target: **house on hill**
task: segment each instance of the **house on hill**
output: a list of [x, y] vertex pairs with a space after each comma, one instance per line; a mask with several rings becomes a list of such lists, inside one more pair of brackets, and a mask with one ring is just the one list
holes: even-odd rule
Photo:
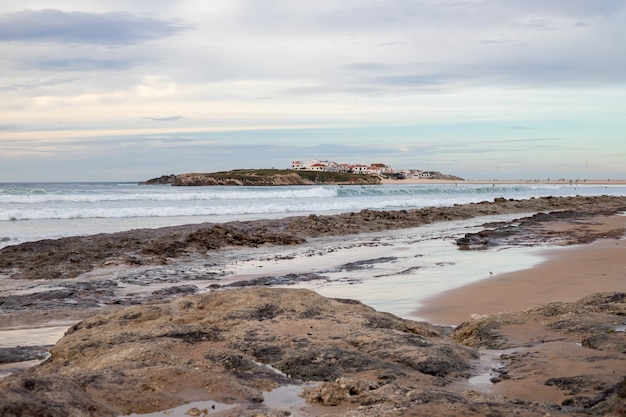
[[376, 163], [368, 165], [362, 164], [357, 164], [337, 163], [332, 161], [309, 160], [305, 161], [296, 160], [292, 162], [291, 170], [298, 170], [320, 171], [333, 172], [340, 172], [360, 174], [368, 174], [377, 175], [390, 174], [394, 172], [392, 168], [382, 163]]
[[393, 171], [387, 165], [380, 163], [373, 163], [375, 164], [371, 164], [368, 168], [368, 172], [369, 174], [380, 175], [387, 173], [391, 173]]

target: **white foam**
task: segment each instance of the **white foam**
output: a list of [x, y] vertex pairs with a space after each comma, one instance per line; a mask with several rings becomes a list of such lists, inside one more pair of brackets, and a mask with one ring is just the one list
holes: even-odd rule
[[221, 222], [311, 214], [334, 214], [360, 211], [364, 209], [387, 210], [420, 208], [428, 206], [447, 206], [491, 200], [496, 197], [523, 199], [551, 195], [598, 195], [603, 194], [626, 195], [626, 186], [600, 187], [596, 186], [540, 185], [500, 185], [493, 187], [488, 185], [454, 184], [434, 185], [408, 184], [365, 186], [289, 186], [267, 187], [196, 187], [140, 186], [136, 184], [79, 184], [0, 184], [0, 247], [38, 239], [97, 233], [202, 222]]

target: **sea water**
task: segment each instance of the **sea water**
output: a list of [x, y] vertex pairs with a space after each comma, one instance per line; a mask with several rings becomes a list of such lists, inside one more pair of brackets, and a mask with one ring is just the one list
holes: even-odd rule
[[420, 208], [428, 206], [448, 206], [473, 202], [490, 201], [497, 197], [520, 199], [545, 196], [604, 195], [626, 195], [626, 185], [609, 185], [489, 184], [408, 184], [398, 180], [397, 184], [365, 186], [284, 186], [262, 187], [227, 186], [197, 187], [178, 187], [129, 183], [0, 183], [0, 248], [28, 241], [69, 236], [207, 222], [221, 222], [267, 218], [277, 218], [296, 215], [319, 214], [334, 214], [359, 211], [363, 209], [388, 210]]

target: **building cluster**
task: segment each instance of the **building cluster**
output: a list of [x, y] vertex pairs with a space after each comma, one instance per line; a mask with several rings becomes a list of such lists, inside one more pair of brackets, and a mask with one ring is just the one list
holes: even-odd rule
[[332, 161], [308, 160], [306, 161], [293, 161], [291, 169], [296, 170], [335, 172], [343, 172], [347, 173], [391, 176], [398, 178], [432, 178], [434, 173], [428, 171], [414, 170], [405, 170], [397, 171], [384, 163], [360, 164], [339, 163]]

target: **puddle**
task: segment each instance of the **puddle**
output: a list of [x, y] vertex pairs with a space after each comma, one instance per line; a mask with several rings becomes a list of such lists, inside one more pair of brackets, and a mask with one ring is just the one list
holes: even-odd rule
[[301, 385], [286, 385], [275, 389], [272, 391], [264, 393], [264, 403], [267, 407], [285, 409], [300, 409], [309, 406], [304, 399], [300, 395], [304, 387]]
[[[215, 415], [220, 412], [224, 411], [233, 410], [241, 404], [227, 404], [214, 401], [198, 401], [185, 404], [171, 409], [158, 411], [152, 413], [140, 414], [134, 413], [123, 417], [183, 417], [196, 416], [201, 417]], [[300, 395], [305, 385], [286, 385], [265, 393], [262, 405], [271, 409], [279, 409], [288, 412], [292, 412], [288, 415], [299, 415], [300, 410], [309, 406], [304, 399]]]
[[181, 406], [166, 410], [151, 413], [139, 414], [134, 413], [124, 417], [178, 417], [201, 416], [206, 416], [222, 411], [226, 411], [235, 408], [237, 404], [227, 404], [214, 401], [198, 401], [185, 404]]
[[481, 351], [480, 365], [478, 374], [468, 379], [468, 384], [476, 386], [490, 386], [494, 384], [490, 380], [499, 374], [496, 371], [504, 365], [499, 360], [504, 351], [496, 350], [494, 351]]
[[516, 348], [510, 348], [512, 349], [498, 350], [480, 350], [480, 358], [476, 362], [474, 370], [474, 376], [471, 377], [466, 381], [455, 383], [458, 386], [463, 389], [482, 390], [489, 390], [494, 384], [492, 378], [500, 376], [498, 370], [504, 366], [500, 359], [502, 355], [512, 354], [520, 351]]
[[3, 364], [0, 365], [0, 379], [4, 378], [12, 374], [17, 373], [24, 370], [35, 366], [43, 362], [45, 359], [39, 360], [34, 360]]
[[[21, 346], [30, 346], [53, 345], [57, 343], [63, 336], [70, 326], [70, 324], [64, 324], [45, 327], [2, 330], [0, 332], [0, 348], [7, 348]], [[70, 323], [73, 324], [77, 322], [75, 321]]]

